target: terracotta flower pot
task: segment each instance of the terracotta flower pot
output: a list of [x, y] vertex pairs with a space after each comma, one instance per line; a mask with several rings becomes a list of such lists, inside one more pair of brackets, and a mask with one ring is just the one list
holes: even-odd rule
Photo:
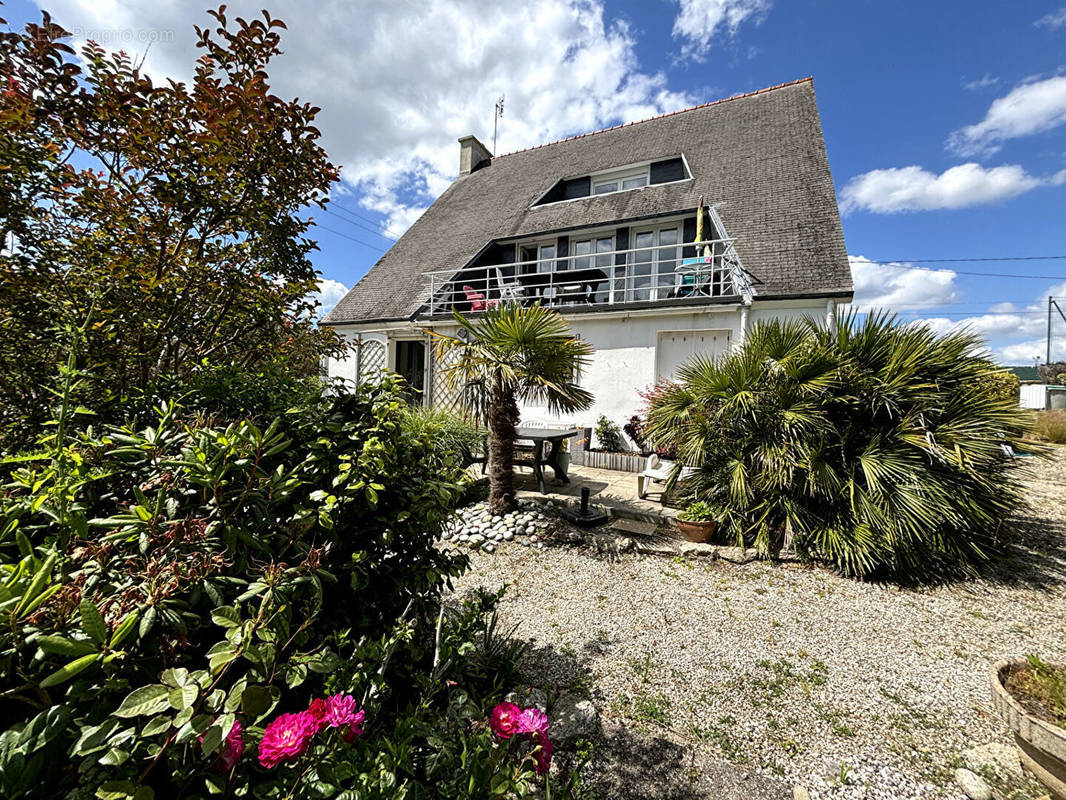
[[718, 523], [714, 520], [700, 522], [680, 520], [680, 518], [677, 522], [678, 529], [686, 540], [690, 542], [704, 542], [708, 541], [715, 531]]
[[1049, 789], [1052, 795], [1060, 800], [1066, 800], [1066, 729], [1037, 718], [1027, 712], [1006, 689], [1004, 683], [1010, 670], [1017, 666], [1025, 666], [1027, 662], [1023, 658], [998, 662], [990, 670], [990, 680], [994, 706], [1013, 733], [1023, 767]]

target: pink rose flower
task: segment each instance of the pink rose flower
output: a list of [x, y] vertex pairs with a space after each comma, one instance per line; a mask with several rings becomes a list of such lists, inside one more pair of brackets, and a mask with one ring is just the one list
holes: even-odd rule
[[[235, 720], [228, 735], [222, 743], [218, 752], [218, 756], [215, 767], [220, 771], [226, 772], [232, 769], [243, 753], [245, 748], [242, 736], [242, 727], [239, 720]], [[205, 734], [201, 734], [198, 738], [198, 743], [202, 745]]]
[[352, 696], [339, 694], [330, 697], [325, 700], [326, 711], [322, 723], [322, 727], [331, 727], [342, 728], [342, 738], [350, 744], [355, 738], [363, 733], [362, 724], [365, 719], [365, 712], [361, 710], [356, 711], [356, 700]]
[[514, 703], [502, 702], [495, 707], [490, 714], [489, 723], [490, 727], [497, 736], [502, 739], [508, 739], [519, 731], [519, 720], [521, 713], [520, 709]]
[[242, 726], [239, 720], [235, 720], [228, 735], [223, 743], [219, 758], [219, 765], [222, 771], [228, 771], [232, 769], [243, 754], [245, 746], [242, 736]]
[[341, 734], [344, 741], [350, 744], [355, 738], [363, 733], [362, 724], [365, 719], [365, 712], [361, 710], [355, 713], [349, 722], [347, 729]]
[[517, 733], [522, 734], [547, 734], [549, 726], [548, 719], [545, 713], [536, 707], [530, 707], [523, 710], [520, 715], [518, 722]]
[[312, 738], [318, 731], [318, 723], [310, 712], [304, 711], [298, 713], [282, 714], [270, 723], [267, 727], [259, 747], [259, 761], [267, 769], [273, 768], [283, 761], [297, 758], [305, 753]]
[[536, 761], [535, 770], [538, 775], [544, 775], [549, 771], [553, 749], [552, 743], [546, 734], [537, 732], [533, 736], [533, 741], [537, 746], [534, 755]]

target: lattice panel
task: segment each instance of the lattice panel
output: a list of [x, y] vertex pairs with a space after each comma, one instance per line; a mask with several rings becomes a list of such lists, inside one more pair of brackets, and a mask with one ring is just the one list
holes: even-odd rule
[[454, 385], [449, 381], [442, 368], [444, 366], [434, 348], [431, 352], [433, 360], [432, 391], [432, 396], [431, 400], [434, 407], [441, 408], [458, 413], [462, 413], [463, 405], [463, 393], [461, 385]]
[[380, 372], [386, 368], [386, 347], [382, 342], [372, 339], [362, 340], [359, 357], [359, 369], [360, 373], [357, 377], [357, 384], [369, 381], [377, 383]]

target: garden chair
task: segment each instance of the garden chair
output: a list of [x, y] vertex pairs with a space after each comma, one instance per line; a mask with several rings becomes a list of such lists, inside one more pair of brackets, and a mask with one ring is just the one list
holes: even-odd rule
[[496, 267], [497, 283], [499, 288], [500, 300], [503, 302], [521, 302], [525, 295], [524, 289], [521, 283], [516, 280], [517, 279], [505, 277], [500, 267]]
[[483, 311], [487, 308], [494, 308], [498, 306], [498, 301], [494, 300], [486, 300], [486, 296], [468, 285], [464, 285], [462, 288], [466, 296], [466, 299], [471, 303], [470, 311], [473, 312]]
[[[640, 499], [646, 499], [649, 488], [649, 483], [656, 482], [663, 484], [663, 493], [676, 467], [674, 462], [663, 460], [656, 454], [650, 454], [647, 459], [644, 470], [637, 475], [637, 494]], [[685, 479], [696, 472], [692, 467], [682, 466], [680, 472], [679, 479]]]

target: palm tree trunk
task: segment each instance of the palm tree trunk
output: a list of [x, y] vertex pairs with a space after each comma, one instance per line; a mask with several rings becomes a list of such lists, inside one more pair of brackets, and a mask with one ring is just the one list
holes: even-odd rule
[[488, 413], [489, 438], [488, 445], [488, 467], [490, 487], [489, 507], [492, 514], [504, 514], [517, 508], [513, 469], [516, 426], [519, 420], [519, 410], [513, 392], [506, 390], [497, 379], [492, 383]]

